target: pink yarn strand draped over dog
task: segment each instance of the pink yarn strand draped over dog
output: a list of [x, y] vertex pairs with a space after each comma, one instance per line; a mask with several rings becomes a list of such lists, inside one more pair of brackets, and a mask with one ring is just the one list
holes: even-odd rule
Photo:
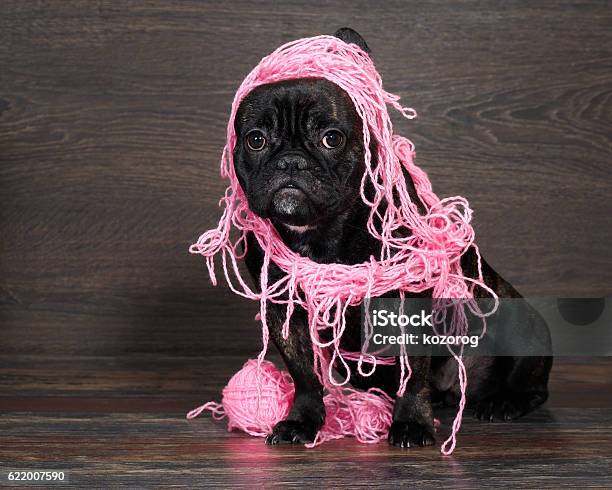
[[[227, 128], [227, 140], [221, 162], [221, 176], [230, 181], [220, 205], [225, 206], [218, 227], [204, 233], [189, 251], [204, 255], [212, 283], [216, 284], [214, 257], [220, 256], [223, 273], [233, 293], [259, 301], [264, 346], [257, 362], [260, 370], [268, 345], [267, 302], [286, 305], [287, 317], [282, 331], [285, 338], [289, 335], [291, 313], [298, 304], [307, 311], [316, 372], [327, 393], [325, 401], [327, 418], [313, 445], [346, 435], [353, 435], [363, 442], [376, 442], [386, 437], [391, 420], [392, 401], [377, 389], [362, 392], [345, 387], [351, 376], [346, 360], [356, 360], [361, 374], [370, 375], [383, 359], [359, 353], [347, 353], [341, 350], [340, 343], [345, 327], [345, 313], [348, 307], [359, 305], [365, 300], [399, 290], [401, 295], [431, 290], [433, 298], [472, 299], [474, 287], [478, 286], [495, 295], [484, 283], [481, 271], [476, 278], [464, 277], [460, 263], [461, 256], [473, 245], [479, 258], [471, 224], [472, 212], [466, 199], [460, 196], [441, 199], [434, 193], [426, 173], [414, 164], [414, 145], [407, 139], [394, 133], [387, 107], [391, 106], [409, 120], [417, 116], [414, 110], [400, 105], [399, 97], [384, 90], [381, 78], [369, 56], [357, 46], [330, 36], [316, 36], [287, 43], [262, 59], [243, 81], [235, 96]], [[298, 78], [324, 78], [336, 84], [349, 95], [363, 124], [365, 172], [361, 184], [361, 198], [371, 209], [366, 229], [381, 243], [381, 255], [356, 265], [317, 263], [294, 252], [286, 246], [271, 223], [251, 212], [234, 170], [233, 153], [237, 141], [233, 122], [240, 103], [256, 86]], [[247, 232], [252, 232], [264, 252], [264, 260], [261, 272], [261, 293], [251, 289], [239, 271], [238, 262], [244, 255]], [[449, 454], [454, 450], [464, 408], [467, 378], [461, 352], [451, 352], [458, 364], [461, 398], [450, 436], [442, 446], [442, 453]], [[426, 212], [422, 215], [409, 195], [402, 169], [408, 170]], [[466, 333], [467, 323], [462, 315], [454, 315], [451, 324], [443, 326], [446, 334], [460, 335]], [[403, 394], [411, 373], [408, 357], [404, 354], [399, 358], [401, 373], [398, 396]], [[271, 261], [287, 274], [276, 282], [268, 283], [268, 268]], [[332, 331], [332, 340], [322, 341], [320, 335], [322, 330]], [[373, 197], [366, 197], [366, 184], [374, 187]], [[229, 237], [232, 227], [240, 231], [236, 240]], [[376, 141], [376, 156], [370, 153], [370, 141]], [[213, 414], [219, 415], [219, 407], [214, 405]], [[340, 381], [333, 375], [334, 369], [340, 374]], [[372, 365], [363, 371], [363, 363]], [[259, 379], [258, 391], [263, 389]]]

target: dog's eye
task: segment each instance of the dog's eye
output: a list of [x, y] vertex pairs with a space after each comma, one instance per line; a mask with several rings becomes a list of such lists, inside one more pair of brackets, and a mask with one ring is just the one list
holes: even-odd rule
[[325, 148], [332, 149], [339, 147], [343, 141], [343, 135], [340, 131], [336, 130], [330, 130], [325, 133], [322, 139], [322, 143]]
[[258, 130], [253, 130], [247, 134], [246, 139], [246, 143], [249, 149], [255, 151], [259, 151], [263, 149], [266, 143], [266, 139], [262, 132]]

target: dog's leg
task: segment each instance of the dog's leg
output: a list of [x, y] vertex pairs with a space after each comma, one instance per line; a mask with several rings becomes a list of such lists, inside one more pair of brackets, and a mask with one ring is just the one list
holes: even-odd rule
[[548, 397], [548, 391], [547, 386], [549, 374], [552, 364], [552, 357], [542, 356], [544, 357], [501, 357], [496, 359], [495, 369], [502, 371], [500, 378], [505, 380], [497, 392], [483, 399], [475, 405], [475, 418], [491, 421], [496, 420], [508, 421], [516, 419], [532, 411], [546, 401]]
[[269, 304], [268, 309], [268, 320], [271, 338], [281, 354], [288, 370], [294, 381], [295, 391], [295, 396], [292, 408], [287, 418], [276, 425], [266, 439], [266, 444], [291, 443], [304, 443], [313, 441], [318, 431], [323, 425], [325, 418], [325, 410], [323, 402], [323, 388], [313, 368], [313, 356], [312, 345], [306, 319], [306, 312], [302, 309], [294, 311], [291, 321], [288, 338], [284, 339], [281, 332], [285, 316], [286, 307]]
[[433, 420], [429, 383], [430, 357], [411, 357], [410, 362], [412, 373], [403, 396], [396, 399], [393, 414], [393, 420], [389, 432], [389, 444], [403, 447], [426, 446], [435, 444]]
[[[267, 302], [266, 316], [270, 337], [280, 353], [294, 382], [295, 394], [293, 405], [287, 419], [278, 423], [266, 438], [266, 444], [291, 443], [303, 443], [312, 441], [325, 421], [325, 410], [323, 402], [323, 387], [314, 371], [313, 360], [313, 353], [306, 312], [302, 307], [296, 307], [291, 318], [288, 339], [283, 338], [282, 329], [286, 316], [286, 306]], [[248, 252], [245, 257], [245, 262], [256, 284], [260, 283], [261, 269], [264, 255], [253, 234], [247, 234]], [[283, 275], [280, 270], [272, 262], [269, 269], [270, 281], [276, 281]]]
[[[496, 419], [506, 421], [516, 419], [532, 411], [546, 401], [548, 397], [547, 385], [553, 359], [549, 356], [499, 356], [494, 361], [490, 375], [491, 379], [497, 380], [497, 390], [475, 400], [475, 415], [478, 419], [492, 421]], [[517, 319], [492, 327], [498, 329], [498, 341], [512, 346], [512, 336], [523, 339], [527, 339], [531, 345], [539, 346], [544, 352], [552, 352], [549, 329], [542, 317], [525, 304], [522, 308], [518, 308]], [[521, 318], [525, 312], [528, 318], [523, 322]]]

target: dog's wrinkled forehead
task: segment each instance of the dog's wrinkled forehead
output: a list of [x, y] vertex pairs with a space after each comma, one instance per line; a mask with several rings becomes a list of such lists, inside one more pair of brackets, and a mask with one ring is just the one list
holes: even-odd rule
[[254, 128], [263, 128], [280, 132], [295, 132], [302, 129], [318, 130], [333, 126], [348, 132], [352, 131], [355, 124], [359, 119], [353, 103], [348, 94], [335, 84], [325, 79], [300, 79], [277, 82], [263, 85], [257, 87], [247, 95], [240, 105], [235, 120], [235, 128], [237, 133], [244, 133]]

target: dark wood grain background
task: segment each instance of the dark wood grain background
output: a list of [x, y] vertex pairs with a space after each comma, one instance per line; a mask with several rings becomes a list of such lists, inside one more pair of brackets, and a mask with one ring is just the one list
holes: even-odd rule
[[260, 334], [253, 317], [257, 306], [234, 296], [223, 286], [211, 288], [202, 260], [187, 253], [188, 246], [220, 217], [217, 203], [226, 185], [217, 174], [230, 104], [238, 84], [259, 59], [285, 41], [352, 26], [367, 39], [387, 88], [420, 113], [417, 121], [396, 121], [396, 129], [416, 142], [418, 163], [428, 172], [439, 195], [466, 195], [474, 206], [478, 242], [485, 257], [525, 295], [594, 296], [612, 293], [612, 5], [606, 1], [485, 2], [466, 0], [450, 2], [388, 1], [192, 1], [1, 1], [0, 6], [0, 382], [5, 410], [88, 409], [129, 404], [141, 411], [154, 406], [179, 412], [203, 396], [200, 379], [212, 397], [242, 361], [259, 351]]
[[606, 2], [493, 3], [349, 2], [284, 2], [282, 7], [274, 2], [2, 2], [0, 10], [0, 318], [2, 329], [1, 354], [58, 354], [177, 353], [199, 355], [232, 348], [233, 340], [259, 337], [252, 318], [256, 307], [229, 294], [225, 287], [211, 288], [201, 260], [188, 254], [188, 245], [219, 218], [218, 200], [226, 186], [217, 173], [230, 104], [238, 84], [259, 59], [286, 40], [333, 31], [339, 26], [352, 25], [368, 40], [387, 87], [417, 109], [420, 116], [415, 122], [397, 122], [397, 130], [415, 140], [420, 165], [428, 171], [439, 195], [465, 194], [473, 203], [478, 240], [485, 256], [526, 295], [590, 296], [612, 293], [612, 9], [602, 8]]

